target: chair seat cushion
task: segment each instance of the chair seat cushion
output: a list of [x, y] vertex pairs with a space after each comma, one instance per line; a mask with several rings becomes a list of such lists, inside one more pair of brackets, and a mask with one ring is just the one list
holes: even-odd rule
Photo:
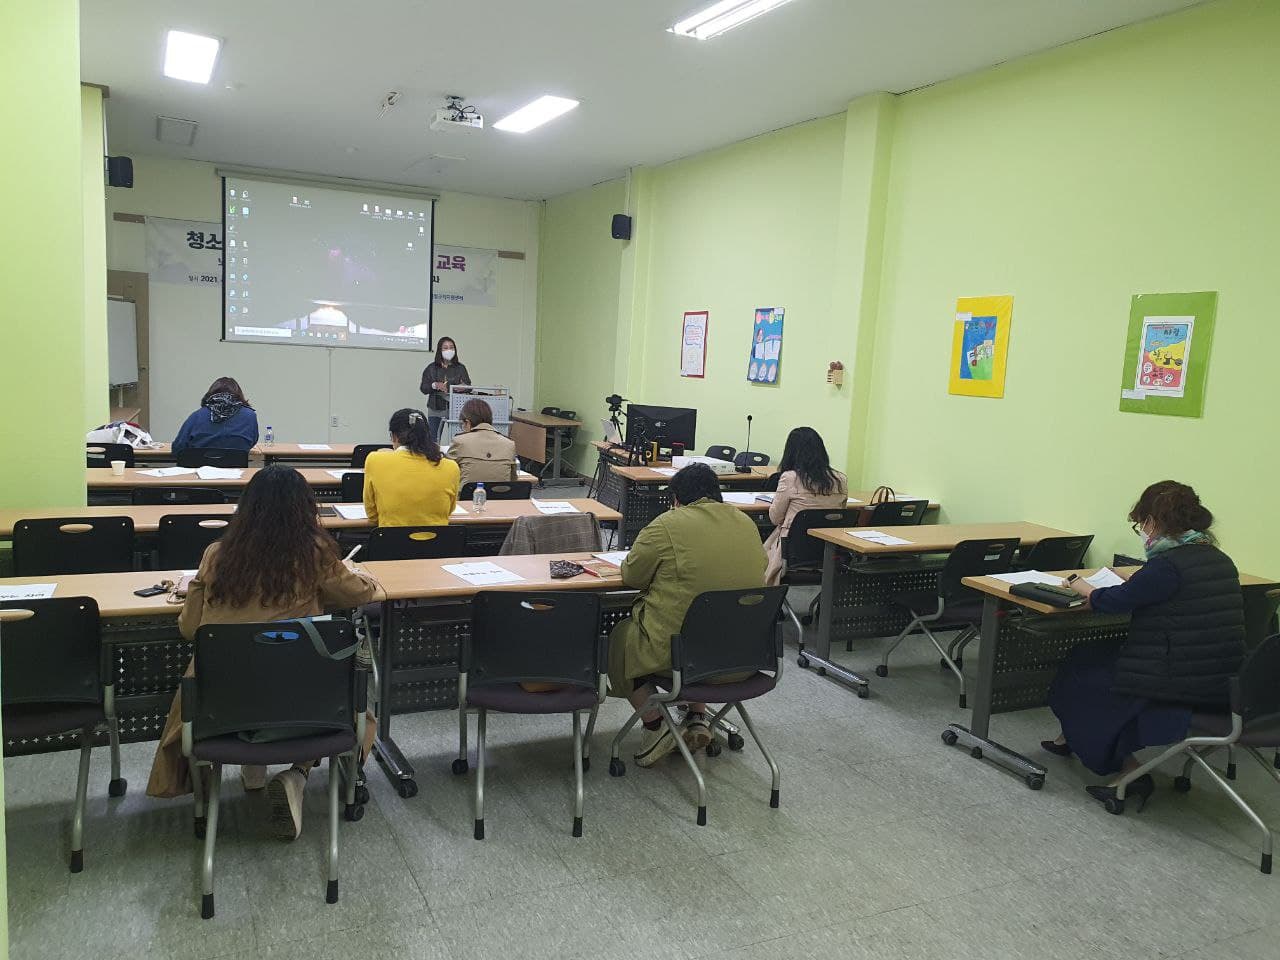
[[[680, 693], [681, 699], [695, 702], [712, 703], [728, 703], [744, 701], [758, 697], [774, 689], [777, 682], [776, 677], [762, 672], [757, 672], [742, 680], [725, 683], [712, 683], [704, 681], [683, 686]], [[672, 677], [655, 677], [654, 680], [661, 688], [669, 690], [672, 685]]]
[[11, 705], [3, 709], [3, 729], [6, 739], [23, 739], [61, 733], [105, 721], [105, 713], [102, 703], [47, 703]]
[[782, 576], [781, 583], [787, 585], [816, 585], [822, 583], [822, 570], [820, 566], [798, 565], [789, 564]]
[[338, 730], [281, 740], [262, 742], [249, 742], [233, 734], [202, 739], [193, 744], [192, 753], [197, 759], [222, 763], [259, 765], [293, 763], [315, 760], [351, 751], [357, 741], [353, 730]]
[[[1246, 723], [1239, 741], [1240, 745], [1264, 748], [1280, 747], [1280, 715], [1273, 715]], [[1231, 714], [1205, 714], [1196, 712], [1192, 715], [1191, 728], [1195, 733], [1219, 737], [1229, 735], [1232, 725]]]
[[[928, 621], [930, 627], [954, 624], [980, 623], [984, 606], [981, 599], [956, 601], [946, 604], [940, 619]], [[913, 591], [897, 594], [892, 597], [892, 602], [907, 608], [915, 615], [930, 617], [937, 611], [938, 596], [936, 591]]]
[[506, 683], [467, 688], [467, 705], [503, 712], [523, 714], [542, 714], [565, 713], [581, 710], [588, 710], [597, 705], [596, 691], [580, 687], [570, 687], [544, 692], [533, 692], [526, 690], [517, 683]]

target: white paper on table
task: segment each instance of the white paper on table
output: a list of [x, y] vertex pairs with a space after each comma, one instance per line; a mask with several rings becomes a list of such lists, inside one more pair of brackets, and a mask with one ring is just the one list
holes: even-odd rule
[[1108, 567], [1104, 567], [1096, 573], [1086, 578], [1085, 581], [1095, 588], [1103, 588], [1117, 586], [1125, 583], [1125, 580]]
[[662, 468], [654, 467], [653, 471], [664, 476], [673, 477], [678, 471], [673, 468]]
[[531, 501], [534, 507], [542, 514], [547, 515], [579, 513], [580, 511], [572, 504], [565, 501], [547, 501], [535, 499]]
[[451, 515], [454, 516], [465, 516], [469, 515], [469, 512], [459, 504], [453, 508]]
[[366, 520], [368, 519], [365, 507], [363, 503], [339, 503], [333, 505], [334, 510], [343, 518], [349, 520]]
[[328, 444], [298, 443], [297, 446], [299, 450], [316, 451], [327, 451], [333, 448]]
[[234, 468], [221, 468], [209, 466], [202, 466], [195, 471], [200, 480], [233, 479], [240, 479], [243, 474], [243, 470]]
[[157, 468], [139, 471], [139, 474], [154, 477], [171, 477], [198, 473], [195, 468], [176, 467]]
[[472, 585], [479, 586], [524, 582], [524, 578], [491, 562], [484, 561], [478, 562], [444, 565], [442, 569]]
[[865, 531], [860, 530], [849, 530], [848, 535], [852, 537], [883, 545], [903, 545], [912, 543], [912, 541], [885, 533], [881, 531], [871, 530]]
[[1061, 577], [1033, 570], [998, 574], [993, 574], [992, 578], [1011, 584], [1041, 583], [1056, 586], [1062, 586], [1063, 582]]
[[191, 569], [187, 570], [185, 569], [179, 571], [182, 576], [194, 576], [198, 573], [198, 569]]
[[760, 501], [756, 494], [748, 492], [722, 492], [723, 502], [742, 505], [751, 505]]
[[603, 561], [620, 567], [627, 556], [629, 551], [615, 551], [611, 552], [599, 552], [591, 554], [595, 557]]
[[17, 586], [0, 586], [0, 601], [18, 601], [36, 599], [45, 599], [53, 597], [57, 583], [39, 583]]
[[757, 494], [754, 494], [754, 499], [757, 501], [771, 504], [773, 502], [775, 495], [771, 493], [761, 493]]
[[341, 480], [344, 475], [348, 473], [364, 473], [363, 469], [359, 468], [347, 468], [343, 469], [330, 469], [325, 472], [336, 478]]

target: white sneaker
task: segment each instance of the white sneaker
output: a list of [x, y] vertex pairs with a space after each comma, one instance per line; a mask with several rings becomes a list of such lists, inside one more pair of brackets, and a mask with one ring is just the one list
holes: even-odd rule
[[255, 791], [262, 790], [266, 785], [266, 779], [267, 767], [262, 765], [242, 765], [240, 771], [244, 791]]
[[284, 841], [295, 841], [300, 833], [302, 822], [302, 807], [306, 781], [306, 775], [294, 767], [274, 776], [267, 784], [267, 797], [270, 804], [270, 818], [279, 838]]
[[633, 759], [640, 767], [647, 767], [651, 766], [675, 748], [675, 740], [665, 723], [656, 730], [651, 730], [642, 727], [642, 738], [640, 747]]

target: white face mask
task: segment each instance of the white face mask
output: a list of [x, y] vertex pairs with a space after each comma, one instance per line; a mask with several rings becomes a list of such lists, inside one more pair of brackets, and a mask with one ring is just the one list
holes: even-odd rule
[[452, 349], [445, 349], [441, 351], [441, 357], [445, 360], [451, 361], [455, 356], [455, 351]]

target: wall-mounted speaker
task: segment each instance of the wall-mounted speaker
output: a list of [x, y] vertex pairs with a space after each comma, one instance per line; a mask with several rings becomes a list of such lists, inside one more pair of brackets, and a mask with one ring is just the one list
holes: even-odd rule
[[107, 179], [108, 185], [114, 187], [132, 188], [134, 184], [133, 164], [131, 158], [124, 156], [106, 157]]
[[632, 227], [632, 218], [624, 214], [615, 214], [612, 219], [611, 231], [611, 235], [614, 239], [627, 240], [631, 239]]

